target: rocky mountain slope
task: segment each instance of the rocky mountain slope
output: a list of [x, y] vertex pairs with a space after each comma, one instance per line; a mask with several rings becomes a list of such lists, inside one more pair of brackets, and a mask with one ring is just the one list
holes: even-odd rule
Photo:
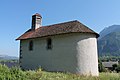
[[120, 32], [120, 25], [113, 25], [108, 27], [107, 27], [103, 29], [100, 33], [100, 38], [104, 37], [105, 36], [110, 33], [115, 32]]
[[120, 25], [115, 25], [111, 26], [107, 28], [106, 28], [100, 32], [100, 36], [101, 36], [98, 40], [98, 48], [99, 56], [120, 56]]

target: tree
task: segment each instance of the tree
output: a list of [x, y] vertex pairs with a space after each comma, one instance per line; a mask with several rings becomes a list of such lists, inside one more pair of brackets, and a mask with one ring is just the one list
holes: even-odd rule
[[104, 66], [102, 64], [101, 60], [99, 58], [98, 62], [99, 62], [98, 66], [99, 70], [99, 72], [106, 72], [106, 70]]
[[120, 71], [120, 64], [118, 65], [117, 66], [115, 70], [117, 71], [118, 74]]
[[116, 69], [118, 65], [116, 64], [113, 64], [112, 66], [114, 71]]

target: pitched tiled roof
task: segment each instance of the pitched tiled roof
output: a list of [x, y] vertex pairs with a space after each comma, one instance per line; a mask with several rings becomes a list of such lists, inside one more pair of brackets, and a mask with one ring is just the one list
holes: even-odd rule
[[76, 19], [75, 21], [71, 21], [57, 24], [55, 24], [47, 26], [43, 26], [35, 30], [31, 30], [31, 29], [27, 31], [22, 35], [18, 38], [16, 40], [28, 39], [33, 38], [43, 37], [47, 36], [51, 36], [60, 34], [73, 33], [79, 33], [77, 32], [82, 33], [89, 33], [96, 34], [96, 37], [99, 37], [99, 34], [98, 34], [84, 25], [78, 21]]

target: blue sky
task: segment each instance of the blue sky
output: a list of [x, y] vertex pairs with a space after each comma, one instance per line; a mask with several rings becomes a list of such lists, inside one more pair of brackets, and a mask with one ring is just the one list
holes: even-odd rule
[[41, 14], [43, 18], [42, 21], [42, 25], [48, 25], [63, 22], [74, 20], [79, 20], [79, 21], [95, 31], [99, 33], [100, 31], [106, 27], [116, 24], [120, 25], [120, 0], [0, 0], [0, 45], [0, 55], [2, 54], [6, 55], [17, 56], [19, 55], [19, 41], [15, 41], [16, 38], [18, 37], [31, 27], [31, 16], [36, 13], [40, 13]]

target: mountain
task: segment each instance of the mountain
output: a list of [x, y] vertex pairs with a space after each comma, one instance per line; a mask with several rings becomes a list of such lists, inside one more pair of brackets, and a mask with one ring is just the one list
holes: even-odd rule
[[18, 57], [11, 56], [5, 55], [0, 55], [0, 60], [9, 60], [14, 59], [18, 59]]
[[100, 39], [106, 35], [113, 32], [120, 32], [120, 25], [113, 25], [108, 27], [107, 27], [103, 29], [100, 33], [100, 35], [99, 39]]
[[111, 26], [107, 28], [106, 28], [100, 32], [100, 36], [101, 36], [98, 40], [98, 50], [99, 56], [120, 56], [120, 25], [113, 25]]

